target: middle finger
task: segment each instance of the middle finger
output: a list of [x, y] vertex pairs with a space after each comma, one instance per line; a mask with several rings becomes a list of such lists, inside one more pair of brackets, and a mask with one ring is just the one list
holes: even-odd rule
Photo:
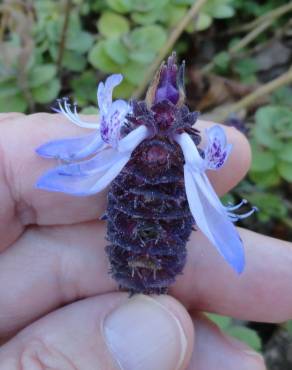
[[[108, 264], [104, 249], [105, 243], [105, 224], [101, 222], [93, 222], [79, 225], [38, 228], [30, 228], [15, 245], [3, 252], [0, 259], [0, 295], [1, 299], [0, 322], [0, 332], [2, 336], [12, 333], [36, 318], [64, 304], [81, 298], [112, 291], [117, 289], [117, 285], [108, 274]], [[184, 272], [171, 289], [170, 293], [176, 297], [189, 309], [207, 310], [248, 320], [273, 322], [284, 321], [292, 318], [292, 297], [289, 293], [292, 279], [292, 250], [290, 244], [247, 231], [240, 230], [246, 248], [247, 262], [246, 271], [240, 276], [236, 275], [198, 231], [194, 232], [188, 246], [188, 259]], [[276, 309], [273, 302], [277, 302]]]

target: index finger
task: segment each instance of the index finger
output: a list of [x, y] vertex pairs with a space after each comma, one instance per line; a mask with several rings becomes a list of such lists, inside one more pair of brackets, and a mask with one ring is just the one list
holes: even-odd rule
[[[56, 165], [55, 162], [40, 158], [35, 153], [35, 149], [42, 144], [53, 139], [79, 136], [84, 134], [84, 130], [71, 124], [67, 119], [58, 114], [39, 113], [10, 121], [6, 119], [0, 126], [0, 233], [1, 237], [0, 248], [9, 245], [21, 234], [25, 226], [32, 224], [43, 225], [70, 224], [93, 220], [100, 216], [104, 212], [106, 201], [105, 191], [94, 196], [83, 198], [73, 197], [65, 194], [48, 192], [35, 189], [34, 185], [36, 181], [45, 170]], [[234, 149], [229, 158], [224, 168], [217, 173], [212, 173], [211, 180], [219, 194], [223, 194], [239, 182], [246, 172], [250, 162], [250, 151], [248, 143], [244, 136], [234, 129], [226, 127], [227, 140], [233, 144]], [[213, 124], [212, 122], [198, 121], [196, 127], [203, 132], [205, 128]]]

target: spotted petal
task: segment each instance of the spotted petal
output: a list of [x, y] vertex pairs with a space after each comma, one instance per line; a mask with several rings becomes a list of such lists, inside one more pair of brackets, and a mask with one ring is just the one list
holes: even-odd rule
[[205, 131], [208, 138], [208, 144], [204, 152], [205, 156], [205, 165], [207, 169], [216, 170], [222, 167], [226, 161], [232, 149], [232, 144], [227, 144], [227, 141], [224, 129], [218, 125], [216, 125]]
[[185, 164], [184, 169], [184, 175], [187, 198], [191, 212], [198, 227], [230, 265], [239, 273], [243, 271], [245, 263], [243, 244], [234, 226], [230, 220], [225, 210], [206, 177], [206, 175], [197, 171], [194, 171], [189, 164]]
[[120, 130], [126, 116], [129, 110], [129, 104], [122, 100], [118, 100], [112, 103], [108, 111], [105, 115], [101, 115], [101, 121], [100, 130], [103, 141], [107, 143], [113, 147], [117, 147], [118, 142], [120, 138]]

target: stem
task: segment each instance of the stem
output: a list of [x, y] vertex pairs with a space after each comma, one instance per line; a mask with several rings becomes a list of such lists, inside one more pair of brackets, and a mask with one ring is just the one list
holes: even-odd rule
[[235, 54], [253, 41], [263, 32], [272, 25], [273, 21], [271, 20], [266, 20], [266, 21], [260, 24], [237, 43], [231, 48], [230, 48], [229, 52], [231, 56]]
[[133, 95], [133, 97], [138, 99], [141, 96], [152, 77], [155, 72], [159, 67], [162, 61], [173, 46], [189, 23], [198, 13], [202, 7], [208, 0], [197, 0], [192, 6], [186, 14], [172, 31], [166, 43], [159, 53], [158, 55], [147, 71], [144, 79]]
[[264, 96], [270, 94], [277, 89], [288, 84], [292, 82], [292, 67], [288, 71], [279, 77], [260, 87], [242, 99], [238, 102], [234, 104], [226, 111], [220, 116], [220, 121], [223, 121], [228, 118], [230, 114], [235, 113], [239, 111], [252, 105], [255, 101]]
[[59, 72], [60, 74], [60, 71], [62, 63], [65, 47], [66, 41], [67, 32], [69, 23], [70, 14], [72, 6], [72, 0], [66, 0], [65, 11], [64, 22], [62, 30], [61, 39], [59, 47], [57, 62], [58, 73]]
[[292, 10], [292, 3], [288, 3], [270, 11], [258, 18], [253, 21], [246, 24], [242, 26], [240, 26], [234, 29], [230, 32], [227, 34], [235, 34], [240, 32], [249, 31], [261, 23], [267, 20], [274, 20]]
[[[261, 23], [254, 29], [246, 35], [237, 43], [232, 47], [227, 52], [230, 57], [232, 57], [239, 51], [250, 44], [253, 41], [263, 32], [272, 25], [272, 20], [266, 20], [265, 22]], [[201, 70], [203, 74], [209, 73], [214, 67], [215, 65], [215, 61], [213, 61], [209, 63]]]

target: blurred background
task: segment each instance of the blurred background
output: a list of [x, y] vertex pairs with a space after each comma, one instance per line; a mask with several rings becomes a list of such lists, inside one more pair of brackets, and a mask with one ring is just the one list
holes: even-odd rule
[[[234, 126], [248, 136], [252, 146], [253, 156], [252, 166], [245, 180], [231, 193], [224, 197], [224, 202], [236, 202], [243, 197], [259, 208], [259, 212], [241, 224], [258, 232], [288, 240], [292, 240], [292, 62], [292, 2], [284, 0], [122, 0], [3, 0], [0, 4], [0, 112], [15, 111], [29, 113], [50, 110], [57, 97], [68, 96], [77, 101], [82, 113], [96, 113], [96, 85], [108, 74], [119, 72], [125, 76], [124, 81], [115, 91], [116, 97], [129, 98], [142, 98], [146, 88], [156, 69], [173, 49], [177, 52], [179, 61], [186, 60], [186, 85], [188, 104], [192, 109], [201, 111], [201, 117]], [[292, 322], [277, 325], [242, 322], [230, 318], [210, 315], [227, 332], [245, 341], [255, 349], [264, 353], [269, 369], [292, 370]]]

